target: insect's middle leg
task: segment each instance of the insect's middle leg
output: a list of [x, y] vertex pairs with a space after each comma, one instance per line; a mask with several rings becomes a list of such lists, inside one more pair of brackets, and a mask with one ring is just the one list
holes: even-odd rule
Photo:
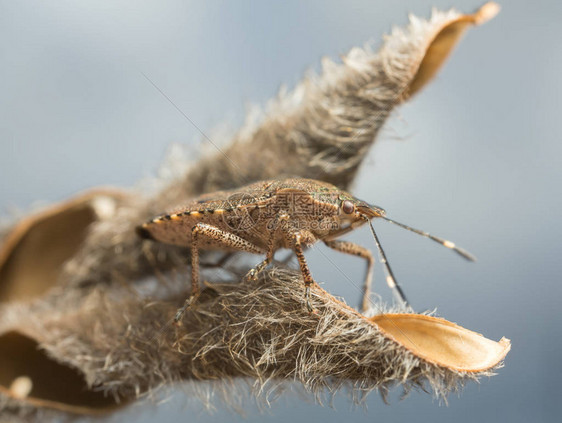
[[270, 230], [267, 247], [266, 257], [263, 261], [259, 263], [253, 268], [248, 272], [247, 277], [253, 280], [257, 280], [257, 275], [270, 264], [273, 260], [275, 252], [275, 240], [280, 223], [281, 222], [285, 223], [289, 219], [288, 215], [283, 213], [276, 216], [272, 221], [269, 227]]
[[365, 259], [367, 262], [367, 271], [364, 283], [363, 289], [362, 308], [362, 312], [366, 312], [369, 308], [371, 290], [374, 261], [371, 251], [359, 245], [346, 241], [332, 240], [334, 241], [325, 241], [325, 245], [335, 250], [346, 254], [355, 255]]
[[263, 249], [234, 234], [205, 223], [198, 223], [192, 228], [191, 247], [192, 275], [192, 288], [190, 297], [186, 300], [184, 304], [177, 312], [174, 319], [177, 323], [185, 311], [190, 305], [198, 297], [200, 292], [199, 283], [199, 244], [200, 236], [205, 236], [216, 241], [222, 245], [233, 249], [252, 253], [261, 254], [266, 253]]

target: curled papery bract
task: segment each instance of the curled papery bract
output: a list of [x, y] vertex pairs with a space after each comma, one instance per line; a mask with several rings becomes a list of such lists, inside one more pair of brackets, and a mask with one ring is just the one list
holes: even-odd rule
[[12, 301], [29, 300], [43, 295], [52, 288], [60, 284], [60, 277], [65, 262], [75, 254], [86, 238], [91, 224], [104, 219], [111, 219], [119, 205], [129, 197], [128, 193], [115, 189], [101, 188], [85, 192], [70, 199], [28, 215], [15, 224], [0, 242], [0, 304]]
[[459, 15], [453, 19], [446, 21], [440, 28], [438, 26], [434, 36], [428, 44], [422, 60], [407, 88], [404, 93], [404, 97], [408, 97], [414, 95], [430, 81], [435, 76], [450, 54], [466, 30], [470, 26], [483, 24], [496, 16], [500, 9], [499, 4], [490, 2], [485, 4], [473, 14], [469, 14]]
[[509, 339], [503, 338], [498, 342], [488, 339], [483, 336], [444, 319], [425, 315], [413, 314], [381, 314], [368, 319], [373, 323], [388, 337], [404, 347], [418, 357], [437, 365], [461, 372], [482, 372], [493, 368], [501, 362], [509, 351], [511, 346]]

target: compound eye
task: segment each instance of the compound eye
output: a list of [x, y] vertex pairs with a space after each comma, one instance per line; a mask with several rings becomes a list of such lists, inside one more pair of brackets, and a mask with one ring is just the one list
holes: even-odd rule
[[350, 214], [354, 213], [355, 209], [355, 208], [354, 204], [350, 201], [349, 200], [345, 200], [342, 205], [342, 209], [344, 213], [349, 214]]

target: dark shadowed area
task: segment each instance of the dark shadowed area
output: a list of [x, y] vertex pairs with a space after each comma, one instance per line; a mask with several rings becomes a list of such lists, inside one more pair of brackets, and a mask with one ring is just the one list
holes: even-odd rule
[[[510, 422], [553, 421], [561, 414], [560, 362], [561, 234], [557, 214], [562, 205], [560, 190], [562, 180], [559, 111], [562, 92], [561, 3], [554, 1], [528, 2], [522, 0], [504, 2], [502, 12], [487, 25], [470, 30], [435, 81], [390, 119], [356, 180], [354, 195], [385, 208], [390, 217], [454, 241], [479, 257], [477, 263], [468, 263], [440, 246], [385, 222], [374, 222], [395, 274], [417, 311], [437, 308], [439, 315], [497, 341], [504, 335], [512, 340], [512, 349], [497, 376], [467, 385], [460, 397], [450, 397], [448, 407], [417, 391], [402, 401], [397, 388], [387, 405], [374, 393], [366, 400], [366, 410], [351, 407], [345, 395], [337, 395], [332, 408], [301, 399], [298, 393], [287, 392], [263, 413], [250, 400], [243, 406], [247, 420], [218, 403], [210, 415], [196, 400], [185, 399], [180, 388], [168, 404], [135, 406], [109, 419], [113, 421], [310, 421], [406, 421], [460, 422], [505, 420]], [[211, 140], [222, 139], [241, 124], [249, 104], [263, 105], [283, 84], [294, 85], [309, 68], [318, 69], [322, 55], [334, 58], [367, 41], [377, 42], [394, 25], [406, 25], [408, 11], [427, 18], [432, 6], [469, 12], [481, 5], [481, 1], [399, 1], [303, 2], [110, 2], [102, 1], [41, 3], [0, 1], [0, 184], [2, 215], [61, 200], [89, 187], [103, 185], [130, 186], [143, 178], [153, 176], [171, 143], [184, 143], [194, 155], [215, 149], [142, 75], [148, 76]], [[314, 277], [330, 292], [343, 297], [351, 306], [358, 306], [365, 263], [320, 246], [306, 253]], [[375, 250], [375, 243], [366, 227], [345, 238]], [[376, 266], [375, 290], [391, 302], [380, 267]]]

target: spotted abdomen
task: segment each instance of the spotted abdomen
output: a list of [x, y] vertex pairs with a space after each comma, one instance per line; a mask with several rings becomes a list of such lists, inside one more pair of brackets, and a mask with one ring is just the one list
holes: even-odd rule
[[141, 237], [164, 243], [182, 246], [189, 246], [191, 241], [191, 232], [193, 227], [199, 222], [210, 224], [219, 227], [223, 227], [223, 215], [227, 211], [220, 209], [181, 210], [168, 214], [161, 215], [145, 223], [137, 228], [137, 232]]

